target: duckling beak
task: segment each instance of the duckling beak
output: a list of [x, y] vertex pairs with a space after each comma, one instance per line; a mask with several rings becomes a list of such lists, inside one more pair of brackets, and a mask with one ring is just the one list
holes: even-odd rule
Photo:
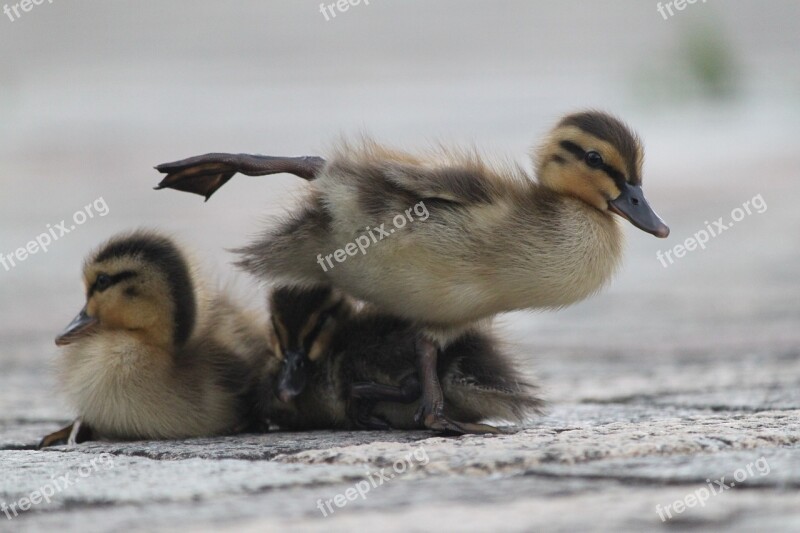
[[670, 232], [669, 228], [659, 216], [655, 212], [644, 197], [641, 186], [635, 186], [627, 184], [623, 188], [621, 193], [615, 200], [610, 200], [608, 206], [609, 210], [626, 219], [636, 227], [659, 238], [666, 238]]
[[306, 354], [300, 351], [286, 351], [285, 358], [280, 374], [278, 388], [278, 396], [282, 402], [287, 403], [301, 393], [305, 388], [307, 381], [307, 374], [306, 370], [308, 361]]
[[99, 322], [96, 318], [88, 316], [85, 306], [73, 320], [72, 320], [62, 333], [56, 337], [55, 342], [57, 346], [65, 346], [70, 344], [76, 340], [93, 332], [96, 326]]

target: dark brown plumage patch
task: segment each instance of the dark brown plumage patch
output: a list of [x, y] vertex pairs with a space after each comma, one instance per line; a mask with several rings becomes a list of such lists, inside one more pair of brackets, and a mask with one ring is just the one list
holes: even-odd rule
[[611, 144], [619, 151], [627, 166], [626, 172], [629, 183], [636, 185], [641, 183], [637, 162], [639, 155], [638, 149], [640, 144], [635, 134], [621, 121], [609, 115], [599, 112], [588, 111], [569, 115], [560, 122], [559, 126], [574, 126], [587, 133]]
[[316, 288], [283, 287], [275, 289], [270, 296], [270, 307], [273, 319], [279, 319], [291, 337], [287, 340], [290, 345], [283, 348], [290, 350], [299, 349], [302, 345], [302, 341], [299, 337], [312, 315], [323, 309], [326, 303], [331, 297], [332, 289], [328, 286], [321, 286]]
[[[358, 198], [359, 206], [364, 213], [378, 220], [394, 215], [404, 206], [408, 207], [422, 200], [441, 200], [463, 204], [490, 203], [492, 197], [488, 182], [483, 174], [470, 168], [448, 167], [432, 169], [402, 164], [391, 163], [380, 165], [365, 165], [357, 167], [341, 167], [340, 171], [358, 179]], [[334, 165], [333, 170], [340, 170]]]
[[88, 297], [90, 297], [96, 292], [102, 292], [106, 290], [110, 287], [139, 275], [136, 272], [128, 270], [109, 276], [106, 284], [102, 286], [100, 285], [99, 280], [96, 279], [93, 285], [89, 288]]
[[175, 305], [174, 318], [174, 343], [179, 346], [185, 343], [191, 335], [196, 319], [197, 312], [194, 289], [188, 265], [183, 255], [175, 244], [170, 240], [164, 237], [148, 233], [135, 233], [125, 238], [114, 240], [100, 250], [94, 260], [96, 264], [112, 259], [126, 257], [138, 258], [153, 265], [164, 274], [170, 289], [170, 295]]
[[446, 167], [431, 169], [403, 166], [396, 166], [390, 169], [390, 179], [395, 183], [405, 188], [422, 199], [429, 197], [455, 201], [463, 204], [487, 203], [491, 202], [490, 183], [483, 171], [467, 167]]
[[[358, 203], [361, 210], [366, 214], [375, 219], [376, 223], [388, 216], [393, 216], [397, 208], [392, 202], [405, 198], [404, 204], [412, 205], [417, 198], [414, 192], [388, 180], [384, 174], [384, 170], [377, 166], [365, 166], [357, 169], [358, 175]], [[347, 169], [351, 172], [356, 169]]]
[[465, 200], [469, 203], [491, 203], [491, 196], [489, 188], [489, 182], [482, 173], [472, 169], [456, 168], [443, 168], [435, 170], [433, 179], [441, 184], [442, 190], [451, 192], [457, 198]]

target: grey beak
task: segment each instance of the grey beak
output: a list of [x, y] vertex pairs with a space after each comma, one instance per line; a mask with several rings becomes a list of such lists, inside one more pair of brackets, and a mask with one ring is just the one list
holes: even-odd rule
[[623, 188], [621, 193], [616, 199], [609, 201], [609, 209], [629, 221], [636, 227], [659, 238], [666, 238], [670, 232], [669, 228], [659, 216], [655, 212], [644, 197], [641, 186], [634, 186], [626, 184]]
[[63, 346], [71, 344], [72, 342], [93, 332], [98, 323], [97, 319], [88, 315], [85, 306], [73, 320], [72, 320], [62, 333], [56, 337], [55, 342], [57, 346]]

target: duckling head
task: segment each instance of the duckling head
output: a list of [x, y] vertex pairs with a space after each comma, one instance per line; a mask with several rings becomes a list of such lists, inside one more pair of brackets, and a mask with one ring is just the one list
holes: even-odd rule
[[349, 303], [342, 294], [329, 287], [302, 288], [296, 287], [282, 287], [274, 290], [270, 296], [270, 309], [273, 331], [273, 350], [282, 361], [278, 382], [278, 396], [283, 402], [288, 402], [301, 393], [306, 386], [309, 366], [327, 355], [337, 327], [348, 313]]
[[642, 181], [643, 149], [639, 138], [621, 121], [605, 113], [596, 111], [585, 111], [566, 116], [556, 126], [536, 154], [538, 179], [542, 185], [559, 193], [574, 196], [603, 212], [616, 214], [627, 220], [640, 229], [661, 238], [669, 236], [669, 228], [649, 205], [642, 192]]
[[169, 350], [184, 343], [190, 337], [196, 318], [196, 304], [192, 278], [188, 263], [180, 249], [169, 238], [150, 232], [138, 231], [134, 233], [113, 238], [98, 248], [84, 264], [83, 275], [86, 292], [86, 304], [76, 317], [56, 339], [56, 344], [62, 346], [74, 343], [88, 336], [111, 331], [124, 331], [136, 336], [145, 344]]

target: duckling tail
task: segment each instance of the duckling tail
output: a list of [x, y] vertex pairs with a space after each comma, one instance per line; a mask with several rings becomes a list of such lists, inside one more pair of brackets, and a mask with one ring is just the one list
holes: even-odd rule
[[323, 257], [328, 250], [325, 243], [330, 224], [330, 217], [313, 197], [305, 206], [289, 215], [277, 225], [273, 225], [247, 246], [231, 250], [239, 255], [236, 265], [257, 277], [279, 283], [309, 285], [316, 285], [328, 283], [327, 272], [335, 267], [336, 263], [331, 261], [331, 256]]
[[446, 365], [441, 379], [446, 401], [447, 408], [458, 412], [463, 419], [484, 420], [497, 420], [514, 423], [522, 423], [541, 413], [545, 402], [538, 396], [538, 387], [524, 378], [513, 359], [499, 348], [497, 341], [485, 333], [474, 331], [463, 336], [448, 347], [442, 355], [442, 364]]

